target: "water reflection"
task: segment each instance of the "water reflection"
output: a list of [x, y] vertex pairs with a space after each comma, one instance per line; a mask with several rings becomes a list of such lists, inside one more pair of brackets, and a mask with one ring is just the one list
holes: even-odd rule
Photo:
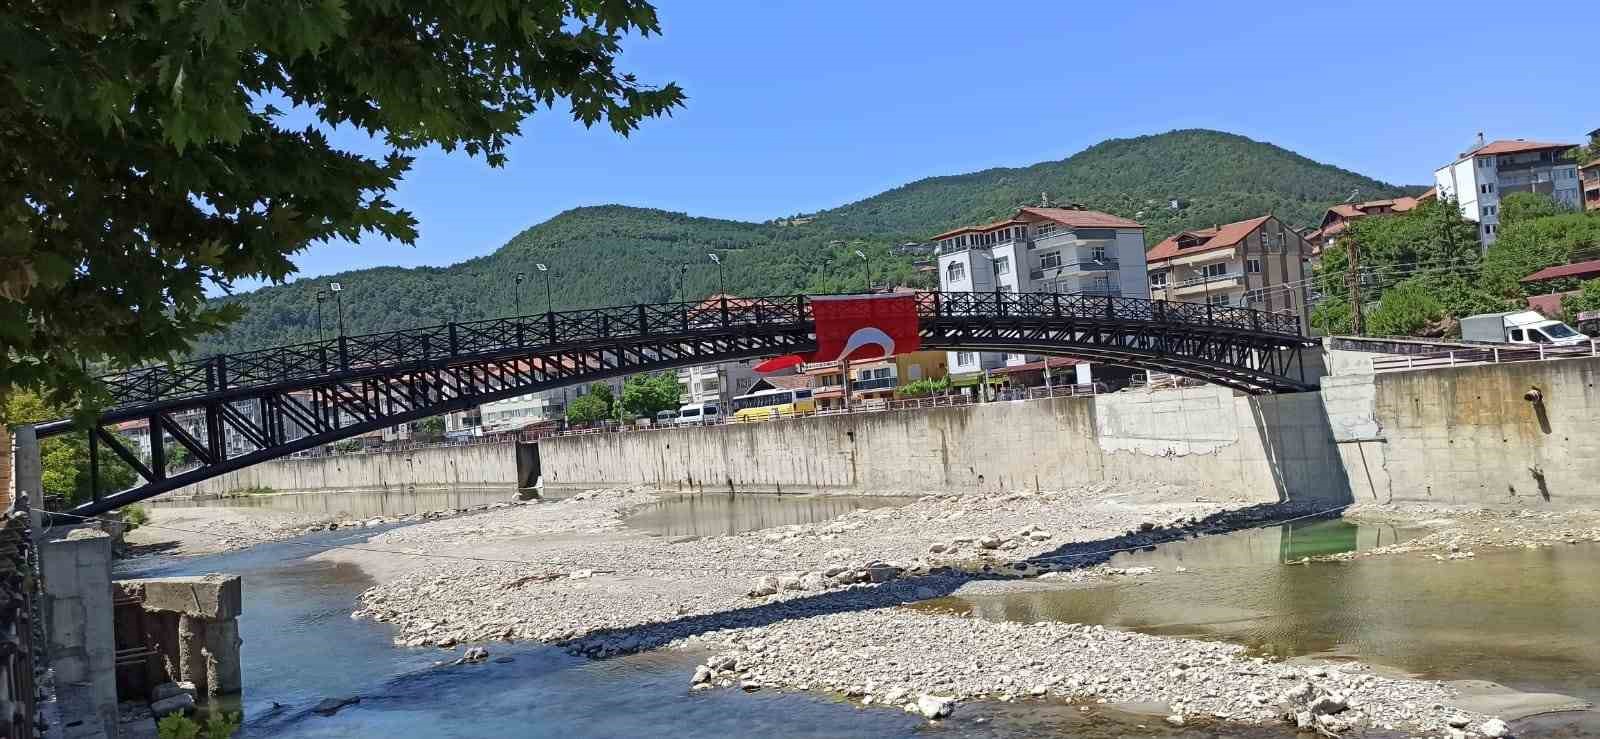
[[1182, 542], [1115, 558], [1114, 566], [1152, 566], [1163, 573], [1049, 591], [940, 599], [933, 605], [968, 610], [984, 618], [1027, 622], [1049, 620], [1104, 624], [1164, 635], [1226, 639], [1278, 656], [1311, 655], [1338, 658], [1357, 658], [1443, 679], [1487, 679], [1523, 690], [1565, 693], [1600, 702], [1600, 576], [1600, 546], [1582, 545], [1478, 553], [1475, 559], [1443, 562], [1419, 555], [1388, 556], [1342, 562], [1293, 564], [1305, 556], [1380, 546], [1405, 537], [1407, 532], [1337, 522], [1285, 526]]
[[753, 494], [688, 494], [669, 496], [636, 512], [625, 520], [627, 525], [663, 536], [704, 536], [727, 535], [780, 526], [827, 521], [854, 510], [906, 505], [914, 498], [885, 496], [832, 496]]
[[150, 504], [159, 507], [224, 507], [251, 508], [334, 517], [356, 518], [387, 517], [470, 507], [515, 500], [515, 490], [507, 489], [461, 489], [414, 491], [388, 491], [243, 495], [235, 497], [211, 499], [157, 499]]

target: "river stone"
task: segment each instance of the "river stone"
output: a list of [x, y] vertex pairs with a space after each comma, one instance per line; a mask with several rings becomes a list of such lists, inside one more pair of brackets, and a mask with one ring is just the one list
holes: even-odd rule
[[321, 701], [312, 708], [313, 712], [326, 716], [332, 716], [344, 707], [359, 703], [361, 699], [358, 695], [342, 698], [328, 698]]
[[801, 578], [793, 575], [782, 575], [777, 578], [778, 588], [784, 591], [797, 591], [803, 589]]
[[1003, 542], [1001, 538], [995, 535], [991, 534], [979, 539], [977, 543], [981, 548], [991, 550], [999, 548]]
[[1510, 728], [1506, 723], [1498, 718], [1493, 718], [1486, 721], [1479, 726], [1478, 732], [1489, 739], [1500, 739], [1511, 736]]
[[755, 586], [747, 593], [751, 597], [761, 597], [773, 595], [778, 591], [780, 583], [778, 578], [771, 576], [764, 576], [757, 580]]
[[155, 716], [159, 718], [172, 714], [185, 712], [194, 708], [195, 702], [193, 695], [186, 693], [180, 693], [155, 702], [150, 705], [150, 709]]
[[915, 704], [916, 710], [927, 719], [937, 719], [949, 716], [953, 711], [956, 702], [954, 698], [920, 694]]

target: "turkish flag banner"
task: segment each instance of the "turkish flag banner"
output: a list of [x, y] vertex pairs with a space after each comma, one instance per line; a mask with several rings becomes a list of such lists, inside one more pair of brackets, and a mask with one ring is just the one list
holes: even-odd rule
[[921, 346], [916, 298], [911, 294], [822, 297], [811, 298], [811, 306], [816, 328], [817, 349], [811, 361], [821, 362], [878, 358], [917, 351]]

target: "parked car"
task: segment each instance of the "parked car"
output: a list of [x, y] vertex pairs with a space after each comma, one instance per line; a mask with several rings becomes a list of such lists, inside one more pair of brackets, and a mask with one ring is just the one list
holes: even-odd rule
[[676, 421], [677, 425], [700, 425], [719, 422], [721, 418], [720, 408], [714, 403], [696, 403], [682, 406], [679, 410]]
[[1468, 341], [1530, 345], [1541, 344], [1560, 346], [1588, 343], [1589, 338], [1562, 322], [1548, 319], [1534, 310], [1474, 315], [1461, 319], [1462, 339]]
[[655, 421], [654, 425], [659, 426], [667, 426], [674, 425], [678, 417], [678, 411], [674, 410], [661, 410], [655, 416]]

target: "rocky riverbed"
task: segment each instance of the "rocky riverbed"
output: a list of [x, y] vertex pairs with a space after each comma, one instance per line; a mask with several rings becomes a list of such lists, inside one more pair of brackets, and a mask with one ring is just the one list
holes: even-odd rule
[[132, 554], [158, 553], [192, 556], [212, 554], [242, 549], [266, 542], [286, 540], [314, 532], [344, 528], [366, 528], [398, 523], [433, 521], [523, 504], [520, 500], [454, 509], [445, 509], [398, 516], [354, 518], [343, 515], [308, 514], [249, 507], [192, 506], [164, 505], [146, 507], [148, 522], [127, 532], [124, 536]]
[[1535, 549], [1593, 542], [1600, 543], [1600, 511], [1572, 511], [1496, 510], [1473, 508], [1437, 508], [1382, 506], [1357, 506], [1346, 512], [1346, 517], [1356, 521], [1406, 526], [1421, 533], [1403, 542], [1361, 551], [1330, 555], [1320, 559], [1345, 560], [1401, 554], [1422, 553], [1446, 560], [1471, 558], [1478, 549], [1511, 548]]
[[1010, 587], [1053, 578], [1136, 577], [1148, 574], [1104, 566], [1113, 552], [1310, 513], [1293, 507], [1206, 500], [1169, 489], [1135, 493], [1104, 486], [999, 497], [927, 496], [901, 508], [858, 510], [827, 522], [776, 528], [730, 536], [658, 538], [625, 528], [626, 514], [659, 498], [641, 489], [590, 491], [564, 501], [406, 527], [373, 538], [370, 551], [329, 552], [322, 557], [355, 561], [380, 573], [353, 616], [392, 624], [396, 642], [415, 647], [447, 647], [505, 638], [561, 643], [574, 652], [598, 658], [663, 647], [707, 649], [709, 662], [685, 680], [696, 688], [824, 690], [937, 718], [966, 700], [1070, 700], [1147, 706], [1173, 722], [1286, 722], [1326, 733], [1388, 727], [1443, 736], [1500, 736], [1509, 730], [1492, 718], [1450, 707], [1455, 691], [1444, 683], [1385, 677], [1355, 662], [1294, 667], [1246, 655], [1242, 647], [1060, 623], [1026, 625], [988, 622], [898, 607], [967, 589]]

